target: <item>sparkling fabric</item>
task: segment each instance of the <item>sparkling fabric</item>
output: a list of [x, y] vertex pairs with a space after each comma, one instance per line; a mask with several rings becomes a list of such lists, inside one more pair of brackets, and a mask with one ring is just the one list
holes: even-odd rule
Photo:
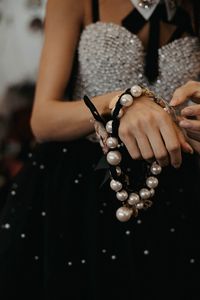
[[174, 41], [167, 45], [165, 45], [159, 49], [159, 76], [156, 82], [152, 86], [144, 76], [144, 63], [145, 51], [142, 43], [137, 36], [133, 34], [123, 27], [112, 23], [97, 22], [93, 24], [88, 25], [82, 34], [79, 46], [79, 66], [77, 83], [74, 95], [74, 99], [81, 99], [86, 93], [90, 96], [94, 96], [117, 90], [121, 90], [136, 84], [142, 84], [148, 86], [156, 93], [160, 95], [168, 101], [175, 89], [189, 80], [193, 80], [197, 79], [200, 73], [200, 48], [198, 39], [194, 37], [184, 37]]

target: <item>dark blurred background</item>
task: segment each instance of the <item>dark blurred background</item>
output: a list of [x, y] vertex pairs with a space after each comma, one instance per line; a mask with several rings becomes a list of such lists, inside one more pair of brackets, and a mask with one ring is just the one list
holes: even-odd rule
[[35, 143], [31, 132], [29, 123], [34, 95], [40, 54], [43, 41], [43, 27], [44, 21], [46, 0], [0, 0], [0, 208], [3, 204], [3, 200], [8, 188], [11, 179], [22, 167]]

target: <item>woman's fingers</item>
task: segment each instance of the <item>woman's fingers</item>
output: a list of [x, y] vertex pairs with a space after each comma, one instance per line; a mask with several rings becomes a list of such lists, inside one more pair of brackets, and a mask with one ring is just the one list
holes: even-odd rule
[[196, 116], [200, 116], [200, 105], [192, 105], [190, 106], [185, 108], [181, 111], [181, 115], [185, 117]]
[[181, 163], [182, 163], [181, 146], [176, 133], [173, 126], [172, 122], [167, 122], [169, 123], [164, 122], [160, 127], [160, 131], [167, 150], [169, 154], [170, 158], [171, 165], [175, 167], [176, 168], [180, 167]]
[[177, 89], [176, 89], [170, 102], [170, 105], [175, 106], [182, 104], [190, 98], [191, 98], [198, 101], [199, 103], [200, 99], [200, 83], [195, 81], [188, 81], [186, 84], [181, 87]]
[[183, 128], [187, 130], [187, 129], [197, 131], [199, 132], [199, 136], [200, 134], [200, 120], [194, 120], [184, 119], [180, 121], [179, 125]]
[[[187, 130], [187, 136], [191, 139], [196, 140], [194, 141], [200, 142], [200, 135], [199, 131], [193, 131], [195, 130], [191, 131], [193, 130]], [[199, 150], [199, 147], [198, 148]]]
[[181, 148], [184, 152], [192, 154], [194, 153], [194, 151], [190, 144], [186, 141], [186, 138], [182, 130], [175, 124], [174, 123], [174, 128], [180, 143]]
[[151, 130], [152, 128], [148, 130], [148, 138], [152, 148], [155, 158], [159, 164], [163, 167], [168, 165], [169, 163], [169, 157], [165, 146], [159, 130], [155, 128], [156, 129]]
[[123, 142], [127, 149], [131, 157], [136, 160], [138, 159], [142, 159], [142, 155], [138, 146], [135, 138], [131, 135], [130, 134], [125, 128], [119, 128], [119, 136], [122, 142]]
[[147, 160], [151, 160], [155, 155], [153, 151], [151, 146], [147, 137], [144, 133], [138, 134], [138, 132], [135, 136], [136, 141], [141, 154], [143, 158], [143, 159]]

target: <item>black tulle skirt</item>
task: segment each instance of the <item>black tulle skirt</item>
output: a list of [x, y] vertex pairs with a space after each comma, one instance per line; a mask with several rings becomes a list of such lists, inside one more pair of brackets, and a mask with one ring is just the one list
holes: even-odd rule
[[84, 139], [68, 143], [49, 143], [38, 145], [33, 153], [29, 155], [29, 161], [14, 180], [0, 218], [0, 291], [1, 299], [53, 299], [86, 300], [117, 299], [130, 300], [163, 299], [189, 300], [200, 299], [200, 288], [199, 283], [200, 273], [200, 183], [198, 162], [196, 156], [186, 155], [182, 166], [178, 171], [171, 167], [165, 168], [160, 177], [160, 185], [157, 191], [153, 206], [148, 210], [140, 213], [137, 219], [131, 220], [127, 223], [120, 223], [114, 215], [119, 204], [109, 186], [109, 181], [102, 185], [105, 175], [105, 169], [95, 169], [102, 155], [99, 145]]

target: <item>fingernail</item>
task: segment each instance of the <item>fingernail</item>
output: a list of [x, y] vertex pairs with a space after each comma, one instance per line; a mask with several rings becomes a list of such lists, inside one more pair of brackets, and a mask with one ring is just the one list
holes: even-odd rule
[[191, 154], [195, 153], [194, 152], [193, 148], [188, 144], [185, 144], [186, 149], [187, 147], [187, 152]]

